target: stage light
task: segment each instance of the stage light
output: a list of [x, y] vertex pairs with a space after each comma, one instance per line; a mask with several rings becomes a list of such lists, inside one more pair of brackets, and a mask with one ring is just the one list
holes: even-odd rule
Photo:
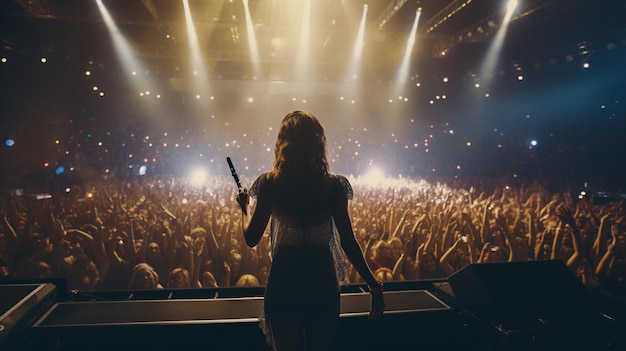
[[[132, 76], [131, 82], [134, 91], [139, 92], [145, 91], [146, 87], [153, 89], [157, 87], [156, 83], [148, 74], [138, 75], [138, 72], [146, 71], [142, 67], [142, 62], [136, 55], [136, 51], [129, 42], [115, 22], [102, 0], [96, 0], [96, 3], [111, 38], [116, 55], [123, 69], [127, 75]], [[152, 104], [148, 103], [142, 106], [147, 109], [147, 115], [152, 116], [157, 116], [163, 112], [159, 110]], [[143, 93], [139, 93], [139, 96], [143, 96]]]
[[[348, 82], [352, 81], [356, 81], [359, 75], [361, 68], [364, 45], [365, 41], [364, 39], [366, 26], [366, 22], [368, 10], [368, 5], [364, 3], [362, 13], [361, 20], [357, 34], [352, 54], [352, 58], [350, 64], [349, 70], [347, 75], [348, 79]], [[352, 89], [351, 89], [350, 93], [354, 93], [354, 86], [351, 85]]]
[[511, 18], [513, 13], [517, 7], [518, 3], [518, 0], [509, 0], [507, 7], [507, 13], [506, 11], [505, 21], [510, 21], [510, 17]]
[[498, 29], [494, 39], [489, 48], [479, 70], [479, 77], [488, 83], [490, 83], [496, 69], [498, 59], [500, 55], [505, 39], [509, 23], [518, 4], [518, 0], [509, 0], [506, 8], [506, 12], [499, 28]]
[[243, 0], [244, 10], [245, 14], [248, 43], [249, 50], [254, 70], [254, 75], [261, 75], [260, 64], [260, 59], [257, 41], [254, 26], [250, 12], [249, 5], [249, 0]]
[[372, 166], [369, 170], [361, 179], [361, 181], [365, 184], [372, 186], [376, 186], [380, 185], [385, 184], [385, 176], [383, 171], [379, 168], [375, 166]]
[[[294, 66], [294, 76], [296, 81], [307, 82], [311, 81], [314, 73], [308, 68], [312, 66], [310, 48], [312, 47], [311, 40], [311, 0], [306, 0], [304, 3], [304, 7], [302, 16], [302, 20], [300, 24], [300, 35], [298, 41], [299, 45], [297, 50], [296, 63]], [[305, 93], [305, 91], [298, 91], [301, 93]]]
[[209, 86], [207, 80], [208, 76], [205, 65], [205, 61], [202, 55], [199, 41], [188, 0], [183, 0], [183, 5], [185, 16], [186, 31], [189, 44], [189, 60], [191, 72], [194, 77], [192, 81], [192, 89], [201, 93], [196, 94], [196, 100], [200, 100], [201, 95], [209, 96]]
[[188, 177], [189, 181], [192, 185], [199, 186], [204, 184], [208, 181], [209, 177], [209, 173], [207, 169], [200, 167], [193, 167], [190, 171]]
[[411, 62], [411, 56], [416, 42], [417, 32], [420, 16], [421, 18], [421, 8], [418, 8], [416, 12], [412, 28], [407, 41], [401, 63], [396, 74], [396, 83], [395, 90], [397, 91], [401, 89], [409, 74], [410, 66]]
[[7, 139], [5, 142], [6, 146], [10, 147], [14, 146], [15, 143], [13, 139]]

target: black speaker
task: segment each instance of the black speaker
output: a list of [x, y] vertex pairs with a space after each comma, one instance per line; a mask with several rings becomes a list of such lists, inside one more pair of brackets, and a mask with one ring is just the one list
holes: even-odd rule
[[561, 260], [471, 264], [451, 275], [448, 279], [456, 301], [480, 320], [505, 330], [526, 330], [546, 326], [565, 327], [583, 325], [596, 322], [600, 319], [600, 314], [596, 309], [591, 295], [584, 285]]

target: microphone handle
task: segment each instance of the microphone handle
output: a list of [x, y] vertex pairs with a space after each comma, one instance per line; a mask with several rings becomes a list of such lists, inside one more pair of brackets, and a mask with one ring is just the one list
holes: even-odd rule
[[227, 162], [229, 166], [231, 173], [235, 181], [238, 188], [238, 189], [242, 189], [242, 186], [231, 159], [230, 157], [227, 157]]

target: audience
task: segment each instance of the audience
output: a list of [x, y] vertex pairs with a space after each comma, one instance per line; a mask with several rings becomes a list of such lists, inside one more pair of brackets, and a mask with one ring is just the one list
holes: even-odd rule
[[[89, 291], [247, 286], [264, 285], [271, 260], [267, 237], [254, 249], [246, 248], [237, 225], [240, 215], [234, 198], [236, 191], [228, 177], [215, 177], [207, 187], [196, 187], [179, 179], [151, 178], [146, 177], [120, 180], [101, 179], [74, 189], [70, 193], [54, 194], [49, 198], [19, 196], [8, 190], [2, 193], [0, 232], [0, 281], [57, 278], [67, 278], [69, 290]], [[617, 296], [626, 297], [626, 213], [623, 200], [597, 203], [590, 197], [580, 199], [574, 194], [550, 192], [538, 185], [517, 189], [481, 183], [482, 190], [458, 181], [451, 185], [404, 178], [389, 180], [386, 184], [374, 185], [352, 177], [355, 199], [350, 203], [355, 233], [373, 269], [381, 280], [443, 279], [470, 263], [504, 262], [555, 259], [562, 260], [590, 290], [602, 289]], [[351, 270], [352, 283], [359, 283], [358, 274]]]

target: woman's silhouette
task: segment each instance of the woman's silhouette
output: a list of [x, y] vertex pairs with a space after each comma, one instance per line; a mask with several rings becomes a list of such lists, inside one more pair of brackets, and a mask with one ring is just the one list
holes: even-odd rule
[[239, 192], [237, 200], [242, 209], [242, 227], [247, 244], [252, 247], [258, 244], [271, 218], [270, 235], [272, 262], [265, 291], [264, 312], [260, 322], [274, 350], [297, 350], [303, 345], [306, 350], [330, 350], [339, 315], [340, 283], [347, 283], [347, 271], [345, 258], [339, 249], [339, 244], [354, 267], [371, 289], [371, 301], [370, 318], [380, 318], [384, 309], [382, 283], [376, 279], [365, 260], [361, 248], [355, 238], [348, 210], [348, 200], [352, 198], [352, 189], [346, 177], [330, 174], [326, 156], [326, 139], [323, 128], [315, 116], [304, 111], [293, 111], [282, 120], [275, 147], [275, 157], [273, 170], [258, 177], [250, 190], [250, 196], [256, 197], [256, 205], [253, 212], [248, 211], [249, 194], [246, 189]]

